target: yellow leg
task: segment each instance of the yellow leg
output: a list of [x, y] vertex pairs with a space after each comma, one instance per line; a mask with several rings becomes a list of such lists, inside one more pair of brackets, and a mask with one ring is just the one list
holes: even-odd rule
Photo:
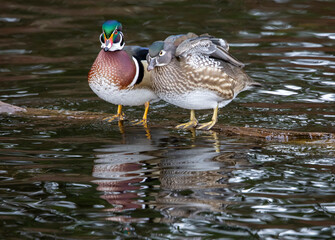
[[148, 102], [146, 102], [144, 106], [145, 106], [145, 109], [142, 120], [137, 122], [133, 121], [133, 124], [136, 125], [144, 125], [142, 126], [147, 127], [147, 117], [149, 109], [149, 107], [150, 103]]
[[176, 128], [181, 129], [186, 129], [193, 128], [197, 126], [198, 122], [195, 116], [195, 111], [192, 109], [190, 113], [190, 121], [186, 123], [182, 124], [176, 126]]
[[213, 113], [212, 120], [209, 122], [201, 124], [197, 127], [197, 129], [202, 130], [208, 130], [212, 128], [216, 123], [217, 122], [218, 110], [218, 106], [214, 109]]
[[118, 107], [117, 114], [110, 117], [107, 117], [102, 120], [108, 120], [106, 121], [111, 122], [115, 120], [122, 121], [124, 120], [124, 113], [122, 111], [122, 105], [118, 105]]

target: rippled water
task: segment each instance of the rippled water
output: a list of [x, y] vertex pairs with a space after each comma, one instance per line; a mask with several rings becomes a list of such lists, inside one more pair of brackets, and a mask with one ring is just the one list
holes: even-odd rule
[[[189, 112], [159, 101], [150, 110], [150, 132], [126, 122], [123, 134], [117, 125], [99, 121], [58, 120], [0, 115], [0, 238], [5, 239], [269, 239], [335, 239], [335, 146], [333, 140], [277, 142], [269, 142], [253, 138], [226, 137], [214, 132], [202, 132], [176, 131], [172, 126], [187, 120]], [[231, 45], [232, 54], [247, 64], [246, 72], [265, 87], [251, 92], [245, 92], [219, 112], [219, 123], [240, 126], [315, 131], [335, 132], [335, 31], [334, 1], [301, 1], [297, 0], [253, 1], [151, 1], [142, 2], [134, 1], [28, 1], [0, 1], [0, 101], [26, 107], [113, 113], [117, 108], [96, 97], [87, 85], [87, 73], [99, 50], [100, 44], [98, 39], [102, 22], [107, 19], [117, 19], [123, 23], [127, 44], [146, 46], [169, 35], [192, 31], [198, 33], [206, 32], [226, 39]], [[140, 119], [144, 107], [125, 107], [129, 119]], [[199, 121], [205, 121], [211, 117], [211, 111], [199, 111]]]

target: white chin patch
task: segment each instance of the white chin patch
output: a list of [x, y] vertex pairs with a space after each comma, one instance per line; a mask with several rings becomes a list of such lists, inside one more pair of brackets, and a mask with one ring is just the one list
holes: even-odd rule
[[105, 43], [102, 43], [101, 46], [102, 49], [108, 48], [108, 51], [113, 51], [122, 50], [124, 46], [124, 44], [122, 45], [119, 44], [121, 43], [116, 43], [111, 46], [110, 42], [107, 46]]

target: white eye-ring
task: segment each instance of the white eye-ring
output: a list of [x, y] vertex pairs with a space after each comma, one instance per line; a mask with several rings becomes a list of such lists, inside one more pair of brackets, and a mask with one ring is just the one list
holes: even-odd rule
[[159, 52], [159, 56], [163, 56], [166, 52], [167, 51], [162, 50]]

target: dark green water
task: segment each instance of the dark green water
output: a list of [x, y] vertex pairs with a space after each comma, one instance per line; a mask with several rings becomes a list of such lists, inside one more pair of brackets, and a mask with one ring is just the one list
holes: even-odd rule
[[[23, 118], [0, 115], [0, 239], [277, 239], [335, 239], [335, 143], [329, 140], [290, 142], [268, 142], [250, 138], [226, 137], [214, 133], [178, 131], [171, 126], [171, 122], [182, 123], [188, 119], [189, 112], [162, 102], [154, 103], [149, 113], [150, 123], [156, 126], [150, 128], [151, 140], [143, 128], [125, 123], [125, 133], [121, 134], [117, 125], [99, 121], [86, 122], [53, 120], [46, 118]], [[106, 19], [117, 19], [123, 23], [127, 44], [146, 46], [169, 35], [192, 31], [199, 34], [207, 32], [230, 42], [233, 55], [246, 64], [246, 72], [257, 81], [263, 84], [264, 88], [242, 94], [219, 113], [219, 122], [230, 125], [310, 131], [335, 132], [335, 1], [310, 0], [242, 1], [136, 1], [27, 1], [0, 1], [0, 101], [20, 106], [61, 110], [74, 110], [115, 113], [116, 107], [104, 102], [96, 97], [87, 85], [87, 74], [100, 48], [99, 37], [101, 25]], [[125, 111], [130, 120], [141, 118], [144, 107], [126, 107]], [[199, 121], [205, 121], [211, 117], [211, 111], [199, 111]]]

